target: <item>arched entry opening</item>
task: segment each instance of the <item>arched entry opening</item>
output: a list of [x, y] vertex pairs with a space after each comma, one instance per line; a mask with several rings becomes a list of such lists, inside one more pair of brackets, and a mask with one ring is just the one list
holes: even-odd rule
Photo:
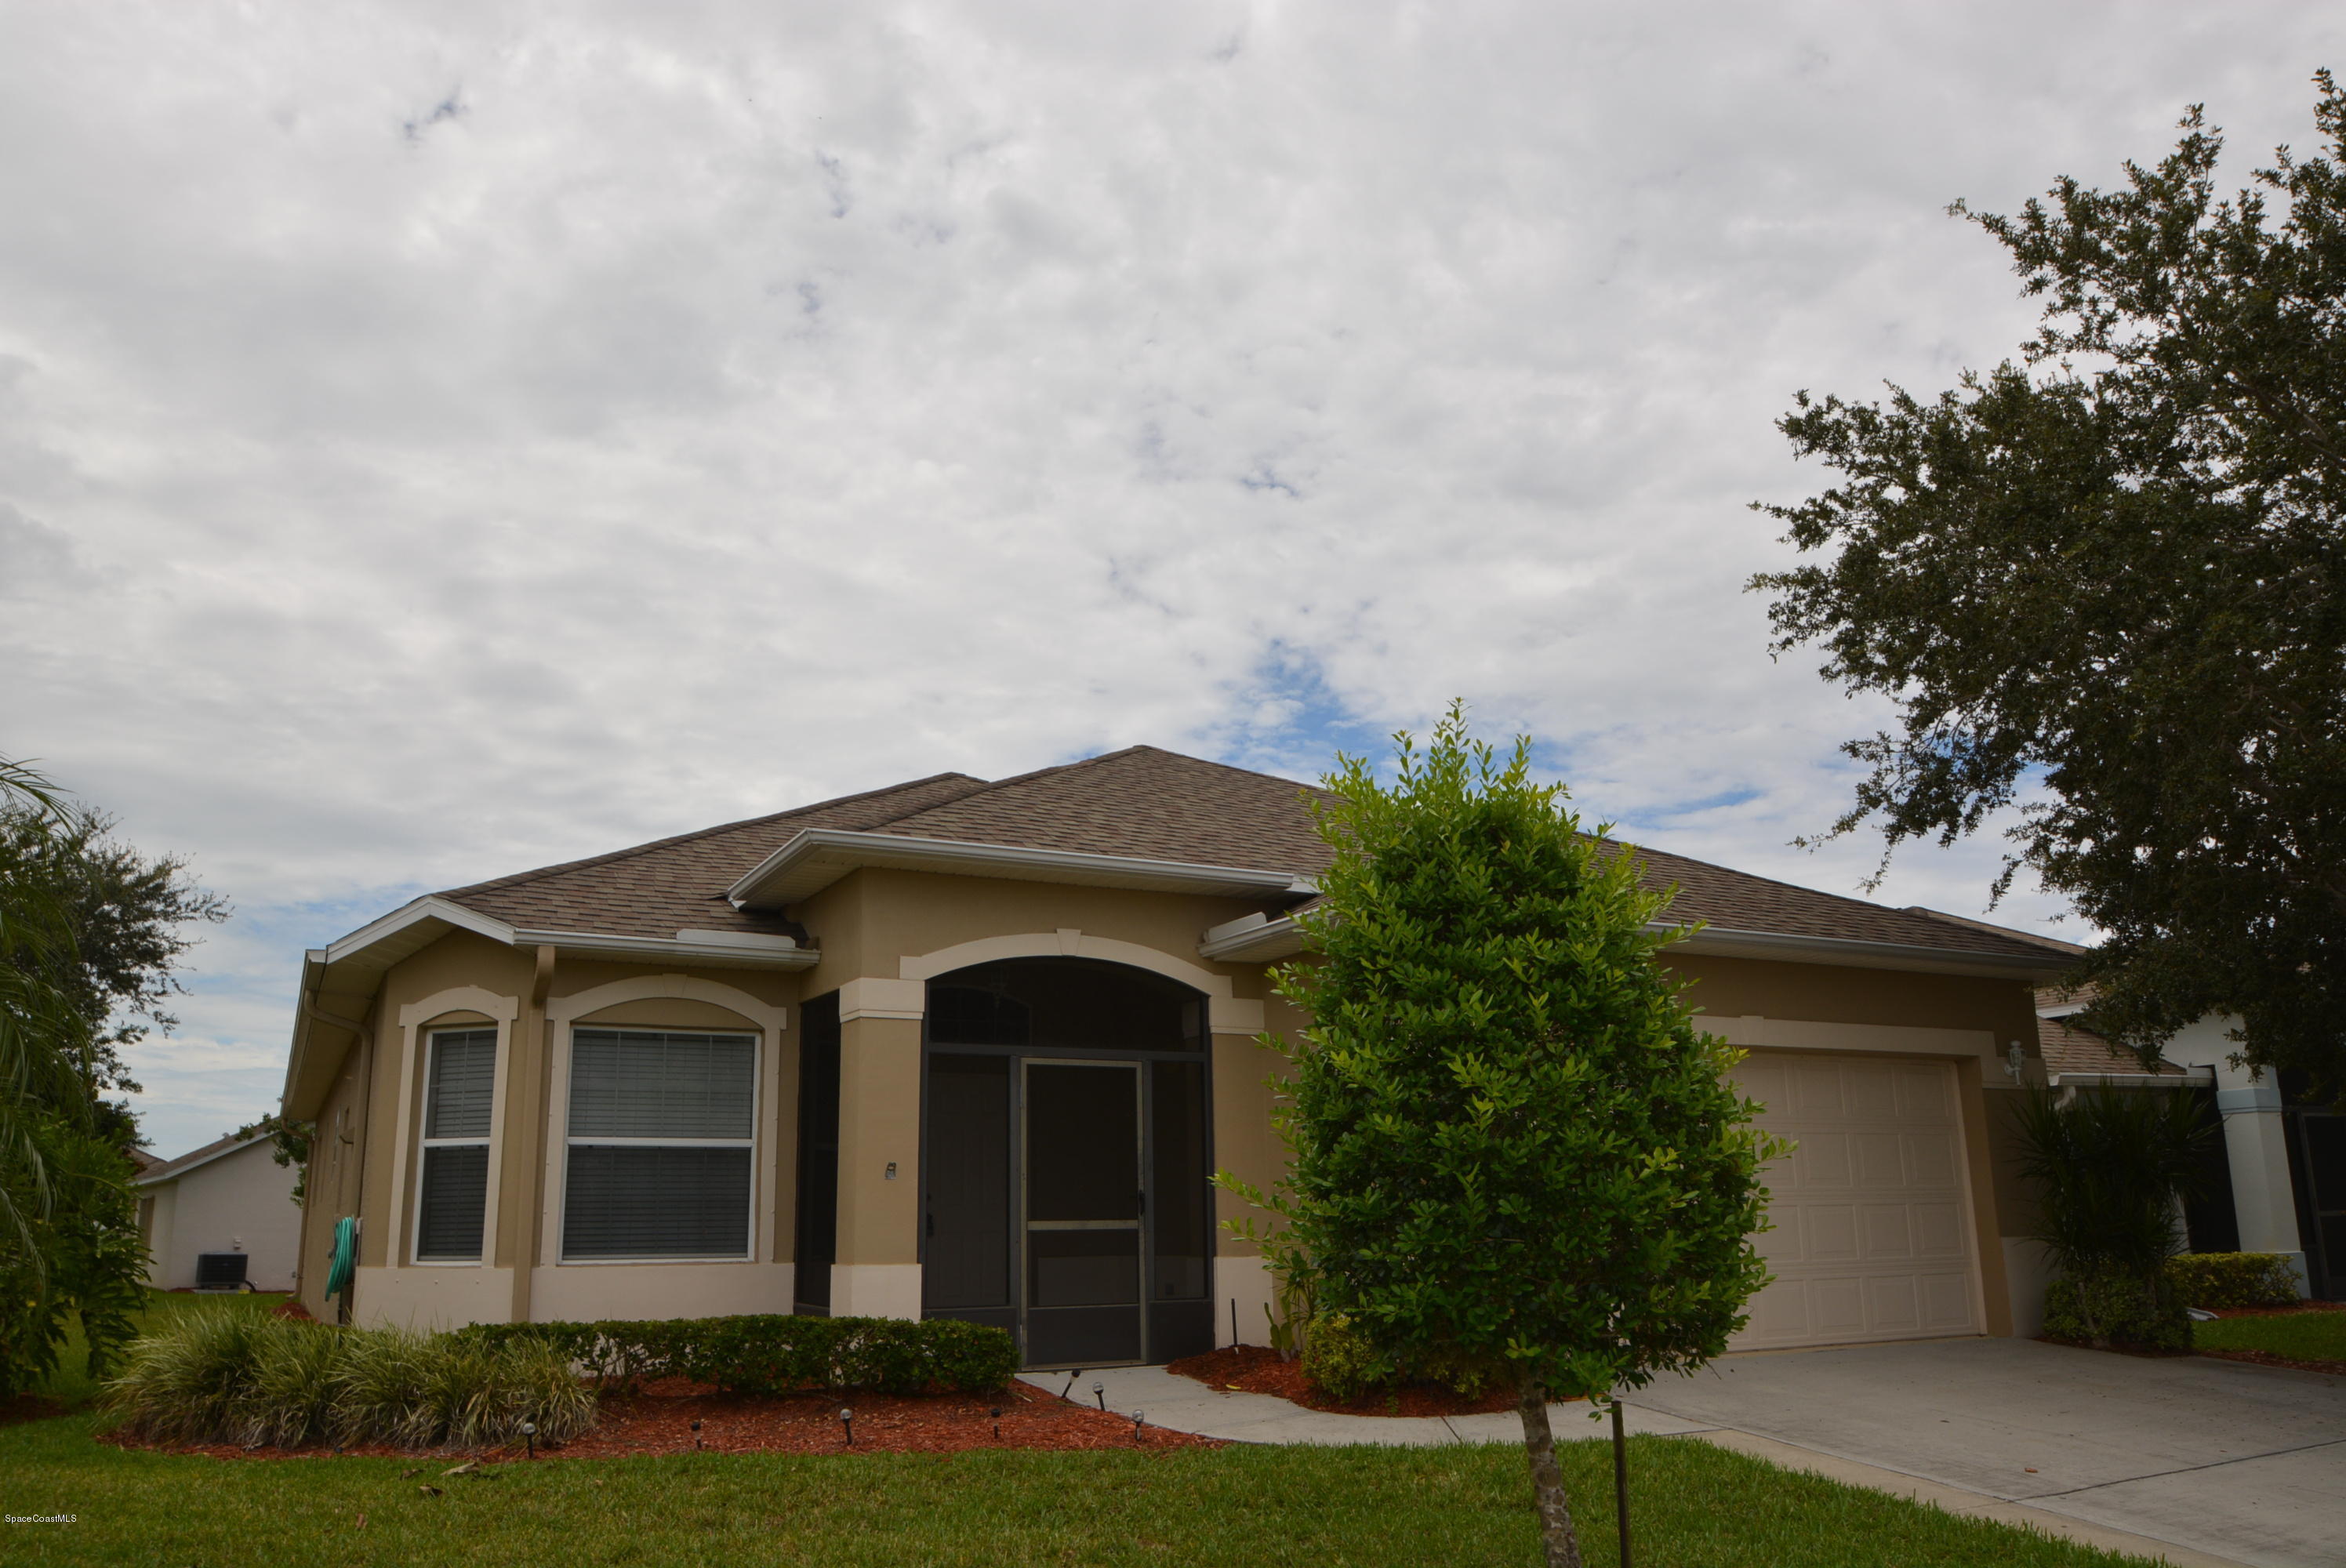
[[927, 994], [922, 1183], [923, 1314], [994, 1324], [1018, 1334], [1029, 1368], [1165, 1361], [1211, 1349], [1209, 1084], [1206, 997], [1151, 971], [1093, 960], [1025, 957], [976, 965], [932, 979]]

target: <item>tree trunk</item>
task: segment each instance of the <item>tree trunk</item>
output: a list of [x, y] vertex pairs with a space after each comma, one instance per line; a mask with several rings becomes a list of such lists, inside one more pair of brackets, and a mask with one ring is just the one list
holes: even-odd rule
[[1519, 1408], [1542, 1536], [1546, 1568], [1582, 1568], [1582, 1560], [1558, 1464], [1543, 1387], [1527, 1373], [1521, 1383]]

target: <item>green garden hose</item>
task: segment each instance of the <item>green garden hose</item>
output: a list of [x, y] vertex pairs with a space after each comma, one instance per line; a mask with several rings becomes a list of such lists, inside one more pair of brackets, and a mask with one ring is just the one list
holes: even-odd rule
[[358, 1227], [357, 1217], [346, 1216], [337, 1220], [325, 1295], [331, 1298], [349, 1289], [354, 1270]]

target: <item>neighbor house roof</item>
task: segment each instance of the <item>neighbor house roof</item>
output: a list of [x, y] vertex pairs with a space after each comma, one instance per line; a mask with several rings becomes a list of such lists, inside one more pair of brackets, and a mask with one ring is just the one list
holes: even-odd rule
[[229, 1135], [176, 1158], [160, 1162], [138, 1173], [133, 1179], [133, 1186], [146, 1186], [173, 1180], [197, 1168], [256, 1144], [266, 1142], [270, 1135], [266, 1132], [240, 1136]]

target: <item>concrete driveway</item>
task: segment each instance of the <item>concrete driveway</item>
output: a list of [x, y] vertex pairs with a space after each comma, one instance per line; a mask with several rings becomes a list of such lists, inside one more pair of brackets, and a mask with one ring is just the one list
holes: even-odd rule
[[1694, 1376], [1658, 1382], [1624, 1402], [1698, 1426], [1726, 1429], [2266, 1568], [2339, 1568], [2346, 1563], [2346, 1380], [2202, 1358], [2142, 1359], [2012, 1339], [1964, 1339], [1729, 1357]]

